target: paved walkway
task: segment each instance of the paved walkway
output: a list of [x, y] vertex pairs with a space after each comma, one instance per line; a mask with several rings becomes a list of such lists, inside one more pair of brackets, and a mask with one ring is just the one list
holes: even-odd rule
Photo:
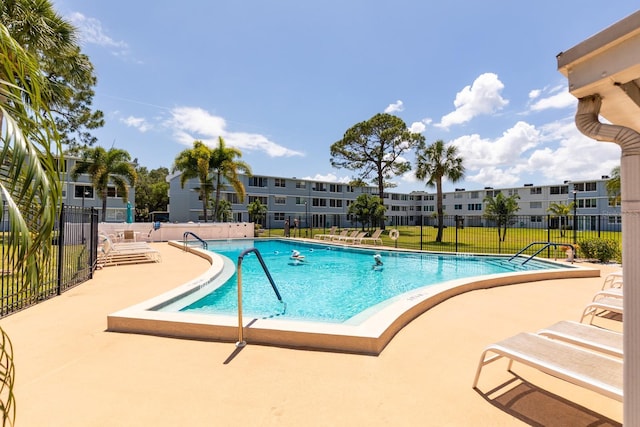
[[[486, 345], [522, 331], [534, 331], [563, 319], [578, 319], [582, 309], [602, 283], [601, 278], [537, 282], [470, 292], [450, 299], [428, 311], [404, 328], [378, 357], [330, 353], [251, 345], [236, 353], [234, 343], [214, 343], [105, 332], [107, 314], [156, 295], [201, 274], [208, 266], [206, 261], [165, 244], [154, 244], [162, 253], [163, 263], [113, 267], [97, 270], [94, 279], [44, 303], [0, 320], [13, 341], [16, 371], [17, 426], [356, 426], [512, 426], [525, 425], [558, 426], [620, 425], [623, 404], [516, 364], [514, 371], [524, 379], [505, 385], [513, 376], [506, 372], [506, 362], [499, 361], [485, 368], [479, 385], [485, 396], [470, 388], [480, 354]], [[603, 274], [615, 268], [603, 268]]]

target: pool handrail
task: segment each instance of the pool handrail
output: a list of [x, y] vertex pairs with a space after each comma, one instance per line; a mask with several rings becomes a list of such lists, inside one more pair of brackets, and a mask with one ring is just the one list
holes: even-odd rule
[[272, 277], [258, 249], [254, 247], [245, 250], [238, 256], [237, 279], [238, 301], [238, 331], [239, 337], [236, 343], [236, 347], [243, 347], [247, 344], [243, 337], [242, 305], [242, 263], [244, 256], [252, 252], [255, 253], [279, 301], [283, 304], [282, 298]]
[[570, 247], [573, 253], [572, 264], [576, 254], [576, 248], [571, 244], [566, 243], [546, 242], [532, 242], [508, 259], [509, 262], [517, 257], [532, 246], [541, 244], [544, 245], [542, 248], [537, 251], [523, 262], [522, 265], [526, 264], [529, 261], [544, 250], [552, 246], [554, 247], [563, 246]]
[[202, 243], [203, 249], [207, 250], [208, 249], [208, 245], [206, 241], [201, 238], [194, 233], [190, 231], [186, 231], [183, 235], [183, 243], [186, 250], [188, 236], [190, 235], [196, 238], [196, 239]]

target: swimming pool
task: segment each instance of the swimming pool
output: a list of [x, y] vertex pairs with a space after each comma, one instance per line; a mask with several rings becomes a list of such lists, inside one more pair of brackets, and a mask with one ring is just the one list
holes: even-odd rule
[[[275, 280], [287, 305], [285, 315], [269, 284], [262, 279], [258, 292], [263, 292], [270, 306], [268, 310], [245, 315], [243, 321], [244, 339], [249, 343], [374, 355], [379, 354], [399, 330], [428, 309], [451, 297], [469, 291], [505, 285], [551, 279], [599, 276], [599, 270], [578, 265], [542, 262], [544, 269], [524, 271], [512, 263], [510, 272], [499, 273], [484, 271], [484, 262], [490, 259], [481, 255], [450, 255], [445, 258], [431, 253], [401, 251], [386, 247], [374, 249], [382, 255], [385, 270], [372, 272], [373, 252], [343, 244], [319, 244], [309, 239], [306, 247], [298, 240], [275, 239], [243, 240], [218, 242], [231, 247], [238, 244], [237, 251], [249, 245], [261, 247], [265, 243], [288, 241], [304, 254], [308, 265], [289, 266], [289, 254], [268, 254], [268, 249], [259, 249], [268, 258], [268, 268], [277, 271], [276, 264], [282, 267], [284, 275], [277, 275]], [[220, 288], [230, 279], [227, 291], [231, 300], [235, 299], [236, 288], [233, 279], [237, 260], [195, 247], [184, 247], [181, 242], [169, 242], [170, 246], [186, 250], [209, 261], [212, 265], [207, 272], [172, 290], [107, 316], [107, 330], [113, 331], [214, 341], [235, 342], [239, 337], [238, 317], [236, 311], [207, 311], [210, 304], [204, 298], [215, 289]], [[370, 284], [377, 277], [393, 271], [401, 273], [401, 278], [409, 278], [412, 271], [423, 265], [431, 266], [418, 276], [422, 285], [408, 290], [402, 289], [395, 295], [364, 309], [348, 307], [347, 321], [335, 318], [333, 314], [314, 319], [298, 315], [292, 295], [299, 295], [310, 300], [313, 307], [317, 301], [312, 296], [310, 285], [298, 284], [298, 288], [284, 284], [294, 271], [307, 272], [301, 277], [310, 276], [322, 278], [324, 282], [334, 282], [345, 288], [335, 295], [341, 303], [350, 304], [355, 294], [372, 293], [377, 298], [383, 291]], [[350, 262], [327, 265], [321, 260], [331, 252], [360, 253], [364, 258], [344, 258]], [[463, 264], [473, 265], [471, 276], [444, 281], [438, 270], [460, 270]], [[253, 254], [243, 260], [243, 290], [249, 283], [247, 265], [254, 261]], [[363, 276], [368, 278], [355, 286], [349, 285], [348, 277], [358, 279]], [[193, 309], [181, 310], [195, 303], [208, 308], [204, 311]], [[487, 263], [504, 264], [509, 257], [498, 257]], [[318, 270], [311, 269], [316, 264], [325, 268]], [[376, 291], [367, 290], [368, 285]]]
[[[279, 302], [254, 252], [247, 254], [242, 262], [243, 312], [248, 317], [265, 318], [276, 317], [308, 321], [358, 324], [367, 317], [360, 313], [375, 311], [377, 305], [414, 289], [458, 279], [485, 275], [561, 268], [557, 265], [535, 259], [522, 266], [525, 258], [509, 261], [506, 257], [461, 255], [375, 250], [278, 240], [262, 241], [245, 240], [228, 242], [209, 242], [208, 250], [228, 258], [227, 263], [235, 262], [242, 251], [254, 247], [259, 251], [285, 304]], [[238, 309], [237, 298], [237, 272], [223, 282], [219, 280], [208, 288], [187, 296], [161, 308], [162, 311], [176, 311], [209, 314], [235, 315]], [[381, 265], [375, 265], [375, 254], [380, 256]], [[292, 257], [294, 251], [300, 256]]]

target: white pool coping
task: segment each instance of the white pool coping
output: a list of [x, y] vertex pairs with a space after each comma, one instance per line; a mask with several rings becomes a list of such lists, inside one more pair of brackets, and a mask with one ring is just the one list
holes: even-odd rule
[[[415, 289], [390, 299], [357, 316], [362, 322], [333, 323], [291, 320], [279, 318], [243, 318], [242, 339], [248, 343], [363, 354], [378, 355], [399, 330], [430, 308], [453, 296], [473, 290], [520, 283], [564, 278], [597, 277], [600, 273], [598, 269], [574, 265], [550, 270], [505, 273], [459, 279]], [[215, 253], [188, 246], [187, 251], [210, 261], [211, 265], [206, 272], [194, 279], [169, 291], [140, 303], [108, 315], [108, 331], [145, 334], [190, 339], [230, 342], [240, 341], [239, 318], [235, 316], [156, 311], [157, 307], [163, 306], [187, 294], [200, 291], [223, 273], [224, 259]], [[168, 242], [174, 246], [183, 247], [181, 242]], [[393, 251], [392, 247], [384, 250]]]

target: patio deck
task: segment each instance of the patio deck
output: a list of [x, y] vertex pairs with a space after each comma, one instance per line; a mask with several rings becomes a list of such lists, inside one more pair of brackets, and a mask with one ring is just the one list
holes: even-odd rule
[[[168, 290], [206, 271], [207, 261], [165, 244], [153, 244], [162, 254], [162, 263], [110, 267], [97, 271], [94, 279], [39, 305], [0, 320], [13, 341], [16, 372], [17, 425], [22, 426], [241, 426], [410, 425], [466, 426], [473, 425], [502, 426], [535, 425], [554, 426], [621, 425], [623, 404], [516, 364], [517, 379], [506, 371], [506, 363], [498, 362], [484, 368], [479, 385], [482, 395], [471, 388], [479, 356], [486, 345], [523, 331], [535, 331], [563, 319], [578, 320], [583, 308], [602, 284], [602, 278], [553, 280], [474, 291], [444, 301], [403, 328], [378, 357], [248, 345], [238, 353], [233, 343], [219, 343], [105, 332], [107, 315]], [[602, 266], [603, 275], [620, 267]], [[615, 328], [620, 322], [597, 319]]]

